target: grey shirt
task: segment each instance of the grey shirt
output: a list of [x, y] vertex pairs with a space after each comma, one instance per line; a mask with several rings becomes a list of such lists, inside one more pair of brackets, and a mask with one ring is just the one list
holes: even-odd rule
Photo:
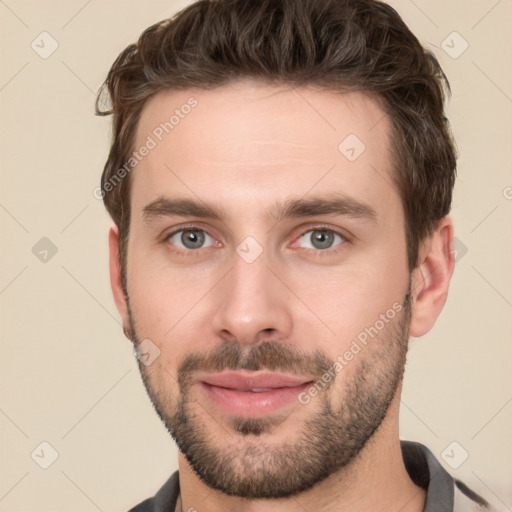
[[[427, 491], [427, 497], [423, 512], [452, 512], [491, 511], [486, 501], [471, 490], [461, 482], [451, 477], [449, 473], [442, 467], [430, 450], [421, 444], [408, 441], [401, 441], [402, 454], [405, 466], [413, 482]], [[179, 492], [179, 472], [175, 471], [153, 498], [147, 499], [128, 512], [174, 512]]]

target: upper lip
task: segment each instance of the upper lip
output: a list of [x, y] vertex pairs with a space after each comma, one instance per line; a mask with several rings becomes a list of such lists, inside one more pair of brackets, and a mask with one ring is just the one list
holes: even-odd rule
[[294, 387], [299, 386], [311, 381], [312, 379], [277, 373], [259, 372], [239, 372], [229, 371], [227, 372], [209, 374], [201, 376], [198, 380], [210, 385], [232, 389], [238, 389], [243, 390], [259, 388], [271, 388]]

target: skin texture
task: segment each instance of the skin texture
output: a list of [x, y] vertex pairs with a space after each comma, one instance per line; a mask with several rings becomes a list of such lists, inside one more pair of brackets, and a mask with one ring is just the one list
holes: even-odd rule
[[[138, 363], [146, 387], [157, 412], [178, 442], [182, 510], [214, 511], [377, 510], [421, 511], [426, 494], [410, 481], [401, 458], [398, 431], [399, 397], [409, 335], [420, 336], [431, 329], [444, 304], [453, 267], [450, 245], [454, 230], [448, 217], [421, 246], [420, 264], [411, 275], [408, 270], [403, 211], [389, 159], [390, 123], [377, 101], [360, 92], [339, 94], [307, 88], [296, 89], [242, 81], [210, 91], [194, 90], [159, 93], [145, 105], [138, 127], [135, 147], [139, 148], [162, 122], [193, 95], [198, 104], [147, 154], [132, 172], [130, 235], [128, 245], [126, 291], [123, 287], [119, 265], [117, 228], [109, 233], [112, 290], [128, 336], [136, 345], [148, 338], [161, 352], [149, 366]], [[335, 375], [328, 386], [305, 404], [296, 399], [266, 417], [251, 419], [230, 416], [218, 408], [195, 380], [200, 371], [234, 369], [279, 371], [315, 381], [350, 349], [354, 340], [373, 325], [378, 332]], [[327, 213], [281, 219], [271, 216], [288, 201], [333, 197], [333, 193], [364, 206], [374, 215]], [[223, 212], [222, 220], [191, 215], [143, 215], [144, 207], [163, 196], [205, 202]], [[352, 162], [337, 147], [351, 133], [364, 142], [365, 150]], [[250, 263], [236, 251], [240, 245], [252, 255], [262, 252]], [[193, 229], [192, 238], [181, 237], [179, 229]], [[198, 249], [186, 248], [199, 239]], [[389, 309], [400, 310], [390, 319]]]

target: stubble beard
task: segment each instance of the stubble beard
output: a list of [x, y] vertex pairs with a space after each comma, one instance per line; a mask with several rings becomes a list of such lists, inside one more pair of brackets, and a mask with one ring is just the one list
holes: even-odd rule
[[[266, 341], [244, 350], [236, 343], [225, 343], [209, 354], [201, 353], [188, 354], [178, 368], [178, 397], [173, 397], [165, 383], [170, 377], [169, 372], [161, 368], [157, 372], [139, 362], [139, 369], [147, 392], [158, 415], [193, 469], [206, 485], [228, 495], [248, 499], [275, 499], [291, 497], [309, 489], [354, 461], [382, 423], [402, 381], [406, 358], [411, 310], [411, 300], [409, 292], [405, 297], [400, 315], [388, 324], [350, 364], [356, 365], [350, 382], [344, 382], [338, 407], [333, 405], [331, 391], [336, 389], [337, 377], [307, 405], [297, 403], [297, 407], [312, 407], [319, 402], [320, 406], [303, 424], [295, 436], [281, 444], [265, 441], [265, 435], [271, 436], [287, 418], [279, 415], [260, 418], [231, 418], [220, 427], [216, 423], [209, 429], [214, 420], [192, 394], [192, 376], [195, 371], [250, 370], [264, 370], [323, 376], [327, 370], [334, 368], [334, 362], [319, 352], [299, 354], [283, 343]], [[131, 328], [130, 336], [136, 347], [140, 342], [135, 327], [134, 315], [129, 305]], [[219, 430], [224, 437], [223, 442], [219, 442]]]

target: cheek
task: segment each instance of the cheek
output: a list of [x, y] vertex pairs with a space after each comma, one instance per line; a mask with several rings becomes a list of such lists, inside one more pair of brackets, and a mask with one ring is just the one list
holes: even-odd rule
[[407, 291], [407, 273], [397, 265], [389, 265], [362, 265], [336, 271], [329, 269], [319, 269], [314, 274], [306, 277], [302, 274], [295, 277], [294, 291], [307, 307], [297, 304], [298, 310], [303, 312], [298, 322], [303, 326], [300, 331], [313, 328], [317, 340], [323, 340], [323, 348], [332, 359], [345, 351], [352, 341], [367, 328], [373, 327], [383, 314], [387, 319], [386, 312], [401, 304]]
[[[157, 333], [157, 338], [161, 338], [172, 325], [172, 319], [168, 316], [173, 313], [173, 308], [168, 305], [172, 303], [169, 288], [162, 279], [154, 279], [146, 273], [140, 271], [135, 279], [129, 281], [128, 289], [131, 306], [136, 318], [139, 335], [150, 337], [150, 332], [154, 337]], [[165, 330], [164, 322], [168, 326]]]
[[202, 291], [204, 295], [204, 284], [196, 273], [192, 277], [190, 271], [177, 268], [173, 268], [164, 260], [148, 253], [142, 252], [138, 254], [134, 251], [128, 267], [128, 291], [132, 308], [136, 314], [139, 327], [144, 326], [154, 332], [159, 332], [160, 336], [165, 334], [193, 307], [194, 298], [196, 303]]
[[215, 297], [209, 293], [218, 281], [217, 273], [212, 269], [205, 271], [193, 271], [189, 269], [175, 268], [144, 255], [140, 257], [133, 256], [129, 266], [128, 287], [131, 308], [135, 319], [137, 333], [140, 340], [148, 338], [160, 349], [158, 371], [162, 373], [161, 379], [168, 379], [164, 372], [175, 374], [176, 369], [188, 352], [213, 348], [217, 344], [211, 335], [211, 321], [215, 308], [211, 302]]

